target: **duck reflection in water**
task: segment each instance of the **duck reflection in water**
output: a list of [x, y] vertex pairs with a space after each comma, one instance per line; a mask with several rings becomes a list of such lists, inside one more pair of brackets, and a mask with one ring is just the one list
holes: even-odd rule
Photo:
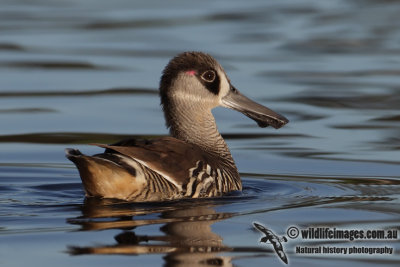
[[[76, 246], [69, 246], [68, 251], [71, 255], [92, 254], [129, 254], [133, 255], [144, 254], [166, 254], [164, 258], [167, 266], [203, 266], [212, 265], [223, 266], [232, 266], [230, 257], [221, 256], [221, 252], [228, 252], [233, 250], [224, 244], [222, 237], [212, 232], [211, 225], [219, 221], [232, 217], [234, 213], [219, 213], [214, 209], [215, 205], [208, 201], [203, 203], [177, 202], [155, 204], [131, 204], [127, 203], [117, 204], [111, 200], [93, 199], [86, 199], [82, 209], [82, 217], [67, 220], [69, 223], [81, 225], [81, 230], [87, 231], [96, 230], [121, 229], [123, 231], [114, 237], [116, 244], [101, 246], [82, 247]], [[139, 226], [162, 224], [160, 230], [166, 235], [138, 235], [134, 232]], [[147, 219], [139, 219], [144, 215]]]

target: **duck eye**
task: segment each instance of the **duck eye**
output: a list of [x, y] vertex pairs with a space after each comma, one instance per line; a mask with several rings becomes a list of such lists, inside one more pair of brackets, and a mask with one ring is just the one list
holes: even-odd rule
[[207, 70], [209, 71], [205, 71], [201, 76], [202, 79], [207, 82], [213, 82], [215, 80], [216, 76], [215, 72], [212, 70]]

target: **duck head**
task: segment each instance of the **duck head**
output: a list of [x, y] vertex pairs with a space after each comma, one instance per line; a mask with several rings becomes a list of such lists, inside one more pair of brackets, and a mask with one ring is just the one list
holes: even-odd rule
[[[209, 113], [214, 108], [220, 106], [236, 110], [257, 122], [260, 127], [264, 127], [271, 126], [277, 129], [289, 122], [287, 118], [256, 102], [248, 98], [232, 85], [222, 66], [211, 56], [205, 53], [199, 52], [185, 52], [178, 55], [171, 60], [165, 68], [160, 83], [160, 91], [161, 101], [166, 119], [167, 125], [169, 128], [175, 118], [173, 114], [185, 112], [192, 113], [188, 110], [193, 110], [200, 116], [205, 113]], [[184, 109], [179, 109], [180, 106], [184, 106]]]

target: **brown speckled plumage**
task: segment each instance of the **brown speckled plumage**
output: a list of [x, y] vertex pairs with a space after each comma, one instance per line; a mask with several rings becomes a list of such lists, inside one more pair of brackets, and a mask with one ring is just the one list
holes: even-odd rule
[[160, 96], [167, 126], [170, 130], [171, 137], [148, 140], [124, 140], [112, 145], [94, 144], [105, 149], [105, 153], [87, 156], [74, 149], [66, 149], [66, 155], [78, 168], [87, 197], [117, 198], [132, 201], [156, 201], [180, 198], [191, 198], [220, 196], [229, 192], [243, 189], [238, 171], [227, 145], [218, 131], [211, 109], [222, 106], [237, 110], [256, 121], [262, 128], [269, 125], [278, 128], [289, 122], [286, 118], [248, 99], [232, 86], [223, 69], [215, 59], [207, 54], [199, 52], [185, 52], [173, 58], [164, 69], [160, 84]]

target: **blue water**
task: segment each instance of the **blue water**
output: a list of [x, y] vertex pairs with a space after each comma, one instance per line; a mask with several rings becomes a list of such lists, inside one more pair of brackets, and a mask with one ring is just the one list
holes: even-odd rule
[[[278, 257], [270, 243], [259, 243], [262, 234], [251, 225], [256, 220], [280, 237], [288, 236], [287, 229], [293, 225], [301, 229], [317, 227], [363, 230], [399, 230], [400, 168], [399, 108], [400, 98], [400, 20], [400, 4], [396, 1], [244, 1], [146, 1], [18, 1], [0, 1], [0, 266], [107, 266], [111, 265], [158, 266], [259, 266], [284, 264]], [[177, 201], [162, 203], [126, 203], [119, 201], [85, 199], [78, 171], [64, 156], [64, 147], [75, 147], [88, 154], [101, 152], [87, 143], [111, 143], [127, 137], [157, 137], [167, 135], [157, 93], [160, 73], [171, 57], [186, 50], [198, 50], [210, 53], [222, 64], [234, 85], [248, 96], [288, 117], [291, 122], [280, 130], [258, 128], [254, 122], [234, 111], [218, 108], [214, 112], [220, 131], [226, 139], [240, 171], [244, 186], [242, 193], [215, 199]], [[399, 266], [399, 240], [306, 240], [299, 237], [282, 243], [291, 266]], [[296, 253], [296, 246], [385, 247], [395, 248], [393, 255], [359, 254], [322, 254], [316, 255]]]

